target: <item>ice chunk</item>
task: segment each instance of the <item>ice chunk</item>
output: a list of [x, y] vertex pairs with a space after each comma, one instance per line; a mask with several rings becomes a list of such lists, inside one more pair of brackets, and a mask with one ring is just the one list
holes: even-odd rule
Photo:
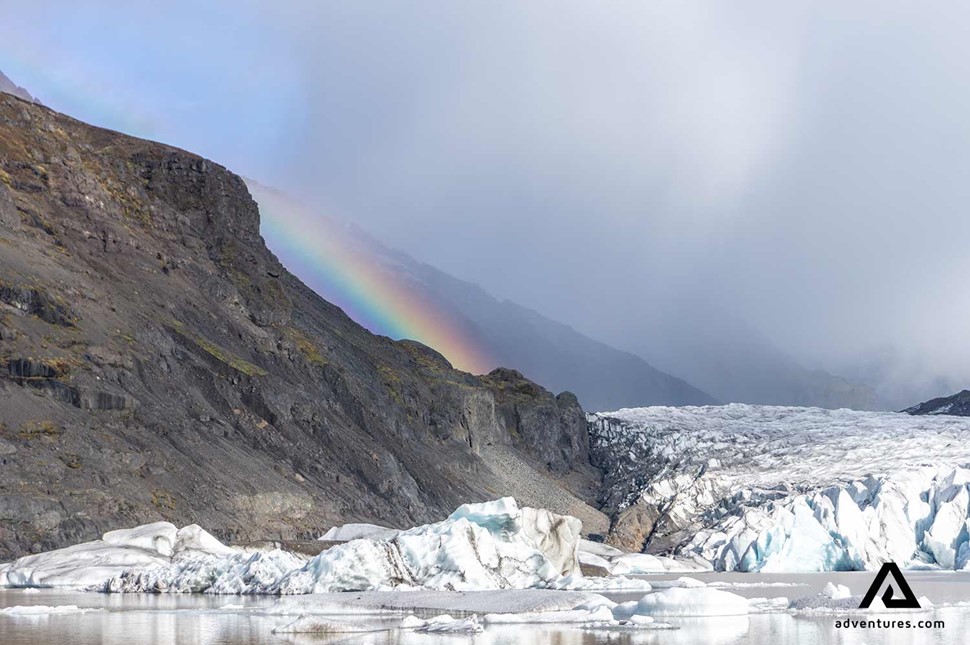
[[850, 589], [845, 585], [837, 584], [830, 582], [828, 582], [823, 589], [822, 594], [834, 599], [843, 599], [852, 597]]
[[158, 522], [129, 529], [109, 531], [101, 539], [56, 550], [24, 557], [6, 565], [0, 575], [0, 585], [16, 587], [56, 587], [79, 588], [102, 587], [106, 581], [122, 575], [129, 570], [147, 571], [167, 566], [176, 558], [203, 558], [236, 553], [196, 525], [179, 529], [167, 522]]
[[578, 549], [580, 553], [586, 553], [596, 555], [605, 558], [613, 558], [621, 556], [627, 553], [620, 549], [600, 542], [595, 542], [585, 539], [580, 539]]
[[749, 613], [749, 603], [743, 596], [711, 588], [677, 588], [667, 589], [644, 596], [636, 605], [633, 615], [662, 616], [721, 616], [744, 615]]
[[[490, 503], [462, 505], [448, 520], [400, 532], [391, 540], [358, 539], [333, 547], [308, 560], [280, 550], [245, 552], [227, 547], [194, 524], [179, 530], [165, 522], [105, 534], [105, 539], [20, 559], [2, 570], [6, 584], [18, 586], [77, 586], [116, 592], [145, 592], [268, 593], [295, 594], [422, 587], [426, 589], [461, 590], [547, 588], [586, 588], [600, 583], [586, 583], [578, 568], [577, 548], [581, 524], [574, 518], [557, 515], [541, 509], [519, 508], [512, 498], [505, 498]], [[610, 582], [634, 587], [643, 584], [617, 577]]]
[[653, 555], [636, 553], [638, 554], [626, 554], [614, 559], [611, 573], [615, 575], [647, 574], [652, 573], [664, 573], [666, 569], [661, 559]]
[[301, 616], [295, 620], [272, 630], [273, 634], [312, 634], [320, 636], [380, 632], [389, 630], [385, 627], [363, 621], [352, 622], [314, 616]]
[[577, 624], [601, 622], [615, 620], [612, 612], [609, 606], [602, 605], [594, 608], [553, 611], [494, 614], [489, 614], [484, 617], [485, 624]]
[[225, 545], [198, 525], [192, 524], [178, 530], [175, 537], [174, 553], [189, 551], [194, 551], [217, 555], [227, 555], [235, 553], [235, 550]]
[[401, 629], [410, 629], [418, 632], [431, 633], [481, 633], [484, 628], [476, 614], [466, 618], [457, 619], [447, 614], [442, 614], [426, 620], [412, 615], [405, 618], [401, 624]]
[[658, 589], [679, 587], [684, 588], [698, 588], [707, 586], [707, 584], [702, 581], [687, 576], [683, 576], [673, 580], [651, 580], [651, 584], [653, 588]]
[[106, 580], [130, 568], [152, 567], [167, 563], [169, 559], [153, 548], [149, 550], [124, 546], [113, 546], [99, 540], [21, 558], [8, 565], [3, 576], [5, 585], [15, 587], [53, 587], [84, 588], [101, 584]]
[[31, 616], [54, 615], [73, 614], [104, 611], [103, 609], [97, 608], [81, 608], [75, 605], [61, 605], [57, 606], [35, 605], [30, 605], [22, 606], [18, 605], [0, 609], [0, 613], [9, 616]]
[[533, 509], [520, 509], [512, 498], [504, 498], [494, 502], [463, 505], [445, 521], [404, 531], [389, 541], [357, 540], [334, 547], [309, 560], [303, 567], [283, 577], [278, 588], [280, 593], [289, 594], [371, 590], [404, 586], [457, 590], [543, 587], [555, 584], [562, 576], [578, 573], [576, 554], [580, 526], [578, 520]]

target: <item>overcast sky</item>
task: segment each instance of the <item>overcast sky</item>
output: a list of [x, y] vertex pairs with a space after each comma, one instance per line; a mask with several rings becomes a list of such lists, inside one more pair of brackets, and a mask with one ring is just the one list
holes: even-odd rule
[[120, 2], [0, 2], [0, 69], [48, 104], [82, 119], [186, 147], [308, 199], [417, 258], [619, 346], [638, 349], [673, 317], [715, 327], [720, 313], [750, 323], [808, 366], [852, 372], [854, 361], [878, 351], [919, 356], [927, 375], [945, 374], [970, 386], [970, 212], [970, 6], [965, 3], [833, 2], [359, 2]]

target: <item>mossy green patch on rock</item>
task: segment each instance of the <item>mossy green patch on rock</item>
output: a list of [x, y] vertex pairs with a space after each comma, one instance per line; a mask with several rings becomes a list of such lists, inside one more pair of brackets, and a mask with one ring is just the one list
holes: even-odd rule
[[189, 342], [220, 362], [237, 371], [252, 377], [261, 377], [269, 374], [266, 370], [247, 361], [224, 349], [218, 345], [197, 334], [188, 332], [183, 324], [177, 321], [170, 321], [169, 326], [179, 336]]
[[50, 420], [30, 420], [21, 425], [17, 435], [22, 439], [28, 440], [42, 437], [57, 437], [62, 433], [62, 429], [60, 425]]
[[293, 327], [287, 327], [284, 331], [284, 335], [286, 339], [293, 343], [302, 356], [310, 363], [318, 366], [322, 366], [328, 363], [320, 349], [305, 333], [298, 329]]

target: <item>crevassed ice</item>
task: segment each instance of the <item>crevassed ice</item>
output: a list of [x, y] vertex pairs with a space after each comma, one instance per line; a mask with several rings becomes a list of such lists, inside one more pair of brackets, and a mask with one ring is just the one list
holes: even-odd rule
[[725, 406], [675, 408], [653, 407], [590, 415], [594, 455], [604, 465], [620, 508], [640, 500], [666, 508], [654, 536], [675, 536], [675, 554], [700, 556], [719, 570], [784, 572], [871, 569], [888, 560], [911, 566], [926, 565], [958, 570], [970, 567], [969, 510], [970, 419], [952, 417], [916, 417], [904, 414], [734, 404]]

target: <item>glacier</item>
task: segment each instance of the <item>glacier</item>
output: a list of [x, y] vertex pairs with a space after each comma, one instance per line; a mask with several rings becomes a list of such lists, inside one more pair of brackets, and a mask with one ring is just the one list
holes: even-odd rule
[[637, 503], [658, 509], [650, 540], [665, 545], [665, 551], [678, 556], [700, 558], [719, 571], [800, 572], [876, 569], [884, 562], [895, 561], [902, 566], [953, 569], [970, 569], [970, 419], [955, 417], [918, 417], [897, 413], [733, 404], [724, 406], [638, 408], [589, 415], [593, 454], [606, 473], [607, 497], [618, 511]]

